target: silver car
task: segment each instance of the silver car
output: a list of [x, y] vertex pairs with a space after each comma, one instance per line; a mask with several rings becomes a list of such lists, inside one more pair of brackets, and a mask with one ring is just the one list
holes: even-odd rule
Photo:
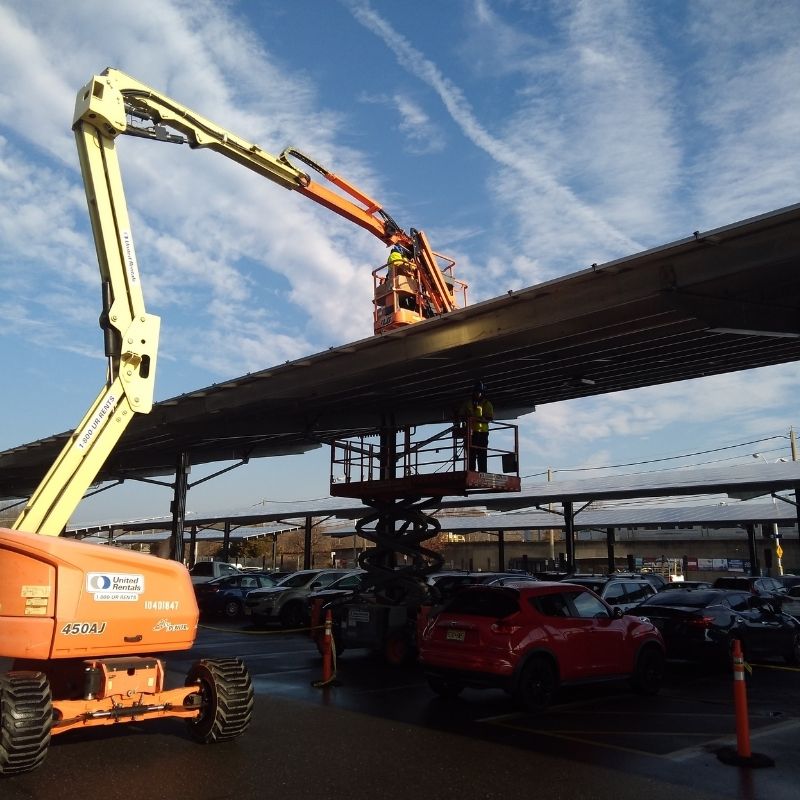
[[302, 570], [285, 577], [274, 587], [252, 590], [245, 599], [245, 612], [250, 615], [256, 625], [263, 625], [277, 620], [283, 628], [296, 628], [309, 624], [307, 598], [310, 593], [324, 588], [342, 576], [350, 574], [354, 570], [330, 569]]

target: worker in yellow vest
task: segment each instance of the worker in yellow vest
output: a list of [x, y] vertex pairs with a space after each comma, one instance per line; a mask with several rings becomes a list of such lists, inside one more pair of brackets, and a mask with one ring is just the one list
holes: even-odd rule
[[[392, 247], [387, 260], [387, 265], [389, 269], [389, 278], [395, 286], [394, 278], [397, 276], [403, 276], [411, 281], [415, 279], [416, 264], [410, 259], [410, 254], [400, 246], [396, 245]], [[417, 309], [416, 295], [407, 293], [409, 289], [413, 290], [416, 286], [416, 283], [404, 283], [407, 291], [399, 295], [399, 307], [414, 311]]]
[[493, 405], [486, 395], [486, 388], [482, 380], [475, 380], [471, 397], [463, 404], [459, 416], [464, 419], [470, 437], [469, 442], [469, 469], [473, 471], [487, 472], [487, 462], [489, 434], [489, 424], [494, 418]]

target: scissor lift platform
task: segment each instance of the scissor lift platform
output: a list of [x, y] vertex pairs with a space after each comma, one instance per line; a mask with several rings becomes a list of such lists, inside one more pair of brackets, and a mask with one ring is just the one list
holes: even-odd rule
[[520, 492], [520, 479], [518, 475], [510, 475], [498, 473], [485, 473], [467, 470], [446, 473], [413, 475], [390, 479], [380, 479], [332, 483], [330, 487], [331, 496], [383, 500], [399, 499], [410, 496], [421, 496], [438, 497], [489, 492]]
[[490, 445], [486, 452], [488, 471], [484, 472], [468, 469], [471, 459], [469, 436], [465, 436], [463, 426], [455, 425], [426, 435], [417, 433], [416, 429], [403, 429], [390, 435], [363, 435], [332, 443], [330, 492], [332, 496], [384, 502], [415, 497], [438, 497], [490, 492], [517, 492], [521, 489], [518, 464], [518, 435], [516, 426], [503, 423], [492, 423], [490, 430]]

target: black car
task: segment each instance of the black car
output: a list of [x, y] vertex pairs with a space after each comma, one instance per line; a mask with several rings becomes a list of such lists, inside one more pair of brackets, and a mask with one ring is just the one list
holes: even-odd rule
[[434, 602], [442, 602], [451, 597], [462, 588], [478, 584], [492, 584], [503, 585], [506, 580], [529, 580], [533, 581], [537, 579], [527, 573], [521, 571], [517, 572], [457, 572], [434, 573], [428, 577], [428, 584], [433, 587], [431, 593]]
[[667, 584], [667, 586], [661, 591], [667, 591], [685, 589], [708, 589], [713, 588], [713, 583], [710, 581], [696, 580], [685, 580]]
[[587, 587], [613, 607], [618, 608], [625, 613], [628, 613], [645, 599], [657, 593], [652, 583], [641, 577], [633, 577], [615, 573], [608, 575], [576, 575], [565, 578], [562, 582]]
[[725, 576], [717, 578], [714, 582], [714, 588], [745, 591], [766, 598], [779, 604], [786, 598], [787, 590], [778, 579], [766, 576], [740, 576]]
[[228, 618], [235, 618], [243, 614], [245, 597], [252, 589], [273, 587], [277, 582], [272, 573], [260, 572], [251, 572], [242, 574], [222, 577], [194, 586], [195, 594], [200, 613], [205, 615], [220, 614]]
[[661, 632], [666, 645], [668, 658], [695, 660], [716, 659], [718, 663], [730, 663], [730, 649], [733, 638], [741, 641], [746, 658], [782, 658], [793, 664], [800, 663], [800, 622], [783, 612], [768, 599], [749, 592], [717, 589], [677, 589], [655, 594], [639, 605], [634, 613], [652, 622]]
[[796, 598], [800, 598], [800, 575], [786, 574], [776, 578], [786, 590], [789, 597]]

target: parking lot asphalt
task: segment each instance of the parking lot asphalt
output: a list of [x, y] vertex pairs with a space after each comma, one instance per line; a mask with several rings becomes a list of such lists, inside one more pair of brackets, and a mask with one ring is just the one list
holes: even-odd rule
[[225, 744], [200, 746], [188, 738], [180, 721], [140, 722], [54, 737], [47, 759], [38, 771], [0, 781], [0, 797], [7, 800], [72, 796], [88, 800], [136, 794], [149, 800], [180, 797], [207, 800], [260, 798], [275, 795], [292, 798], [502, 798], [534, 793], [540, 798], [608, 798], [638, 800], [728, 798], [783, 800], [796, 797], [800, 783], [800, 671], [779, 664], [755, 665], [748, 682], [752, 750], [774, 760], [774, 766], [756, 769], [728, 766], [716, 758], [718, 749], [736, 744], [731, 675], [671, 662], [661, 694], [647, 699], [630, 693], [624, 683], [566, 689], [547, 713], [536, 717], [519, 711], [502, 691], [466, 691], [454, 702], [434, 697], [417, 667], [391, 668], [365, 650], [346, 651], [338, 661], [335, 686], [319, 689], [311, 684], [321, 679], [321, 660], [314, 646], [304, 634], [254, 630], [246, 624], [214, 623], [202, 629], [192, 650], [169, 656], [169, 681], [178, 684], [194, 659], [239, 656], [248, 664], [257, 694], [253, 724], [242, 738]]

